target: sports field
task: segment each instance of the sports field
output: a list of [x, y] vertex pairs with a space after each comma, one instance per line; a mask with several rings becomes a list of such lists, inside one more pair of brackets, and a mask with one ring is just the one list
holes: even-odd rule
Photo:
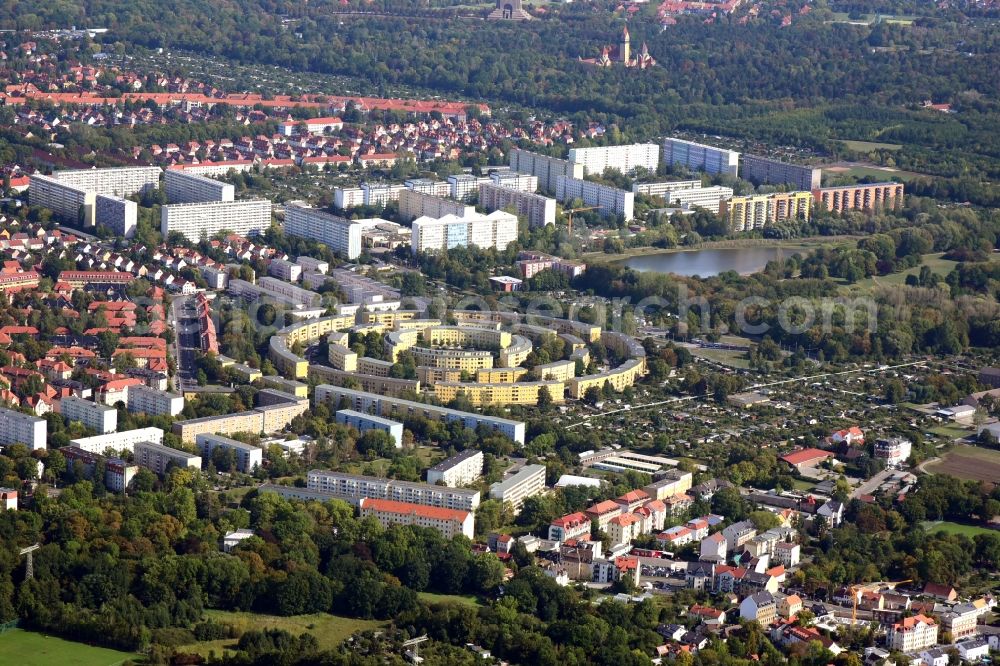
[[118, 651], [65, 640], [44, 634], [15, 628], [0, 635], [0, 663], [21, 666], [46, 666], [61, 665], [86, 666], [117, 666], [129, 660], [141, 661], [142, 657], [138, 654]]
[[949, 534], [961, 534], [970, 538], [980, 534], [996, 533], [996, 531], [986, 528], [972, 525], [968, 525], [946, 521], [927, 521], [922, 524], [927, 532], [932, 533], [943, 531]]
[[941, 460], [927, 465], [926, 470], [933, 473], [946, 474], [959, 478], [996, 483], [1000, 478], [1000, 451], [974, 446], [967, 446], [963, 445], [955, 447], [943, 455]]

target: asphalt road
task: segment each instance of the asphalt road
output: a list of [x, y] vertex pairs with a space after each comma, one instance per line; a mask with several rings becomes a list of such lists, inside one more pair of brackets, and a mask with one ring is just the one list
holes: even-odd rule
[[196, 386], [196, 360], [197, 354], [200, 349], [200, 327], [197, 320], [194, 299], [190, 296], [176, 296], [172, 302], [169, 319], [174, 328], [175, 336], [175, 355], [177, 359], [177, 372], [174, 379], [175, 389], [179, 391]]

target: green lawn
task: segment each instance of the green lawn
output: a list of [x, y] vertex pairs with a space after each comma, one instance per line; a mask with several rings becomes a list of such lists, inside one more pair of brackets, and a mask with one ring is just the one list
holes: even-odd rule
[[869, 290], [875, 286], [893, 286], [905, 284], [906, 276], [919, 274], [923, 266], [927, 266], [931, 271], [943, 279], [957, 266], [957, 262], [944, 259], [942, 253], [924, 255], [922, 263], [915, 267], [899, 272], [883, 276], [876, 276], [859, 281], [852, 285], [844, 285], [847, 290], [854, 289]]
[[809, 491], [817, 484], [813, 481], [802, 479], [793, 479], [792, 485], [795, 490], [804, 491]]
[[443, 603], [447, 602], [463, 604], [475, 608], [481, 605], [480, 601], [475, 596], [461, 595], [456, 595], [438, 594], [426, 592], [419, 592], [418, 597], [426, 603]]
[[927, 176], [913, 172], [870, 166], [853, 166], [844, 168], [823, 169], [834, 176], [846, 176], [858, 179], [868, 176], [887, 181], [897, 179], [904, 182], [908, 182], [919, 179], [926, 179]]
[[929, 428], [928, 432], [938, 435], [947, 439], [953, 440], [962, 438], [972, 434], [972, 428], [955, 425], [940, 425]]
[[979, 534], [985, 534], [996, 533], [996, 531], [991, 529], [972, 525], [968, 525], [946, 521], [925, 521], [922, 524], [926, 531], [932, 533], [939, 531], [944, 531], [949, 534], [960, 534], [971, 538]]
[[692, 355], [708, 359], [733, 368], [745, 369], [749, 367], [749, 360], [747, 357], [747, 352], [734, 350], [705, 348], [691, 350]]
[[7, 664], [19, 666], [49, 666], [58, 665], [89, 666], [116, 666], [128, 660], [141, 660], [141, 655], [68, 641], [36, 632], [14, 629], [0, 635], [0, 664]]
[[848, 149], [858, 152], [868, 152], [876, 150], [887, 150], [896, 151], [902, 148], [902, 144], [896, 144], [877, 142], [873, 142], [857, 140], [842, 140]]
[[[312, 634], [317, 640], [321, 650], [330, 650], [336, 648], [353, 633], [385, 626], [384, 622], [341, 617], [324, 613], [283, 617], [245, 612], [234, 612], [214, 610], [206, 610], [205, 615], [214, 621], [235, 626], [242, 632], [254, 629], [259, 630], [267, 628], [282, 629], [297, 636], [303, 633]], [[237, 641], [233, 638], [215, 641], [206, 641], [178, 647], [179, 652], [196, 653], [207, 657], [210, 651], [215, 651], [217, 655], [221, 655], [225, 649], [234, 647]]]

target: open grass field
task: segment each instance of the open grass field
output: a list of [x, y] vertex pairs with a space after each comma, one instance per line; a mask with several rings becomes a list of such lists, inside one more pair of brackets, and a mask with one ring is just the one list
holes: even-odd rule
[[908, 182], [919, 179], [925, 179], [929, 177], [918, 173], [894, 169], [871, 166], [853, 165], [851, 166], [841, 166], [825, 167], [823, 171], [839, 176], [846, 176], [858, 179], [869, 176], [879, 179], [887, 180], [900, 180], [904, 182]]
[[[341, 617], [324, 613], [284, 617], [244, 612], [206, 610], [205, 615], [218, 622], [232, 625], [243, 631], [254, 629], [259, 630], [270, 628], [282, 629], [297, 636], [303, 633], [312, 634], [317, 640], [322, 651], [336, 648], [353, 633], [385, 626], [384, 622]], [[196, 653], [207, 657], [212, 650], [219, 656], [228, 648], [235, 648], [236, 639], [226, 639], [214, 641], [205, 641], [179, 647], [178, 651], [188, 653]]]
[[988, 528], [971, 525], [966, 525], [958, 523], [946, 521], [926, 521], [922, 524], [926, 531], [933, 533], [939, 531], [944, 531], [949, 534], [960, 534], [971, 538], [979, 534], [995, 533], [995, 531]]
[[957, 440], [968, 436], [974, 432], [971, 428], [957, 425], [939, 425], [928, 429], [928, 432], [938, 435], [947, 440]]
[[924, 255], [922, 264], [902, 272], [894, 273], [884, 276], [875, 276], [857, 282], [853, 285], [845, 285], [842, 290], [858, 290], [867, 291], [876, 286], [896, 286], [905, 284], [906, 276], [919, 274], [922, 266], [926, 266], [934, 273], [943, 279], [957, 266], [957, 262], [945, 259], [942, 253]]
[[448, 602], [466, 605], [473, 608], [477, 608], [481, 605], [480, 601], [474, 596], [462, 595], [458, 595], [438, 594], [426, 592], [419, 592], [418, 597], [423, 601], [427, 603], [443, 603]]
[[704, 348], [702, 349], [691, 349], [691, 355], [708, 359], [732, 368], [741, 369], [745, 369], [749, 367], [749, 360], [745, 351]]
[[[834, 19], [829, 22], [838, 23], [858, 23], [870, 24], [874, 23], [877, 17], [873, 14], [865, 14], [856, 19], [850, 19], [848, 12], [834, 12]], [[904, 25], [910, 25], [918, 18], [914, 16], [898, 15], [882, 15], [879, 17], [883, 22]]]
[[877, 142], [873, 142], [857, 140], [841, 140], [849, 150], [860, 152], [867, 152], [877, 150], [885, 150], [896, 151], [902, 148], [902, 144], [896, 144]]
[[925, 469], [933, 473], [948, 474], [958, 478], [991, 482], [996, 483], [1000, 478], [1000, 451], [974, 446], [961, 445], [955, 447], [943, 455], [941, 460], [927, 465]]
[[68, 641], [41, 633], [17, 629], [0, 634], [0, 663], [21, 666], [51, 666], [55, 665], [92, 666], [116, 666], [130, 660], [142, 661], [142, 657], [138, 654], [91, 646], [81, 643]]

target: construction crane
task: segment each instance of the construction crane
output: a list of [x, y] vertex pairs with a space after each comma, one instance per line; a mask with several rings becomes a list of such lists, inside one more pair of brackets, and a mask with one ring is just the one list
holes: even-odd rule
[[911, 582], [913, 581], [908, 579], [906, 580], [892, 582], [888, 581], [882, 581], [866, 584], [855, 585], [850, 587], [850, 591], [853, 603], [852, 614], [852, 626], [856, 624], [857, 618], [857, 611], [859, 602], [863, 592], [868, 591], [876, 590], [884, 586], [885, 587], [893, 589], [898, 585]]
[[573, 214], [580, 212], [595, 210], [599, 209], [599, 206], [592, 206], [588, 207], [584, 207], [568, 209], [563, 211], [567, 215], [568, 229], [568, 233], [572, 236], [573, 224]]
[[428, 635], [424, 635], [403, 642], [401, 647], [406, 648], [413, 647], [412, 652], [408, 652], [406, 655], [413, 664], [420, 664], [423, 660], [419, 655], [419, 645], [429, 640]]

